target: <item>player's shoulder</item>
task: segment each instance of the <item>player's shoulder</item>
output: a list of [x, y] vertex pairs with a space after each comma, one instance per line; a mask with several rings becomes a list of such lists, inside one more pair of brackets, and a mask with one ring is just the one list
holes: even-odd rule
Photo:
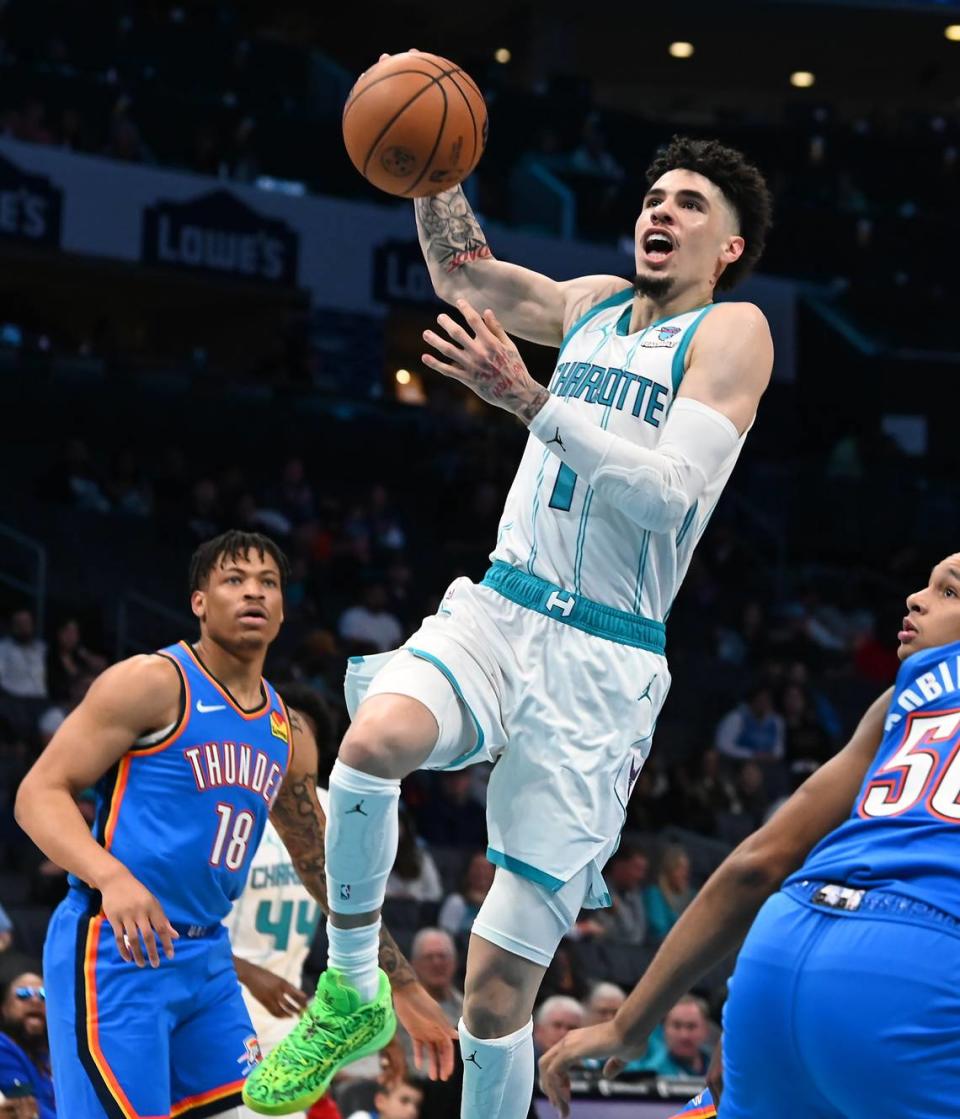
[[160, 654], [138, 654], [111, 665], [100, 674], [91, 686], [88, 696], [93, 703], [128, 706], [139, 705], [149, 711], [164, 708], [179, 700], [182, 687], [182, 680], [179, 668], [170, 657]]
[[704, 317], [703, 327], [709, 329], [763, 329], [769, 332], [769, 325], [763, 312], [756, 304], [748, 302], [724, 301], [713, 305], [708, 315]]

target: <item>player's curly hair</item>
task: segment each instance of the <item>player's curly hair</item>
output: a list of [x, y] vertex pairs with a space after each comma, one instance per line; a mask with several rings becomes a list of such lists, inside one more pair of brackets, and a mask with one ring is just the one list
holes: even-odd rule
[[748, 275], [762, 255], [772, 220], [772, 198], [764, 176], [742, 153], [715, 140], [700, 140], [674, 134], [668, 145], [659, 149], [646, 172], [647, 184], [651, 185], [665, 173], [680, 168], [701, 174], [718, 187], [737, 215], [740, 235], [744, 238], [745, 246], [740, 258], [725, 268], [717, 282], [717, 289], [728, 291]]
[[189, 568], [189, 582], [191, 594], [206, 583], [212, 570], [225, 559], [246, 559], [250, 552], [258, 554], [262, 562], [268, 554], [275, 562], [280, 574], [281, 586], [285, 588], [289, 575], [289, 563], [282, 549], [270, 538], [260, 533], [230, 530], [202, 544], [194, 551]]

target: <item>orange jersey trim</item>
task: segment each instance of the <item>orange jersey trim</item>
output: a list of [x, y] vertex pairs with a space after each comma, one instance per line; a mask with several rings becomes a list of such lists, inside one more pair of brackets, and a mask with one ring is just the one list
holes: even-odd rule
[[131, 749], [132, 756], [140, 757], [155, 754], [169, 747], [181, 736], [189, 722], [191, 707], [191, 693], [187, 676], [182, 667], [174, 658], [164, 653], [157, 654], [173, 664], [180, 678], [183, 690], [183, 710], [180, 717], [167, 736], [156, 743], [142, 747], [134, 745]]
[[246, 711], [238, 705], [233, 697], [226, 689], [209, 671], [200, 660], [190, 645], [187, 641], [182, 641], [178, 644], [189, 656], [195, 665], [228, 703], [234, 711], [247, 721], [262, 717], [271, 707], [269, 690], [263, 677], [259, 677], [264, 698], [260, 706], [251, 711]]
[[119, 811], [125, 792], [128, 780], [131, 759], [131, 755], [127, 754], [120, 760], [117, 775], [111, 797], [109, 813], [104, 827], [103, 844], [105, 850], [109, 851], [111, 846], [114, 833], [119, 815]]
[[182, 1115], [195, 1108], [241, 1092], [245, 1081], [241, 1079], [234, 1082], [182, 1100], [175, 1104], [171, 1111], [171, 1119]]
[[96, 964], [100, 935], [105, 919], [102, 914], [91, 919], [87, 935], [83, 967], [86, 1011], [85, 1031], [88, 1049], [104, 1082], [126, 1119], [164, 1119], [164, 1116], [141, 1116], [130, 1102], [112, 1070], [99, 1044], [99, 1023], [96, 987]]

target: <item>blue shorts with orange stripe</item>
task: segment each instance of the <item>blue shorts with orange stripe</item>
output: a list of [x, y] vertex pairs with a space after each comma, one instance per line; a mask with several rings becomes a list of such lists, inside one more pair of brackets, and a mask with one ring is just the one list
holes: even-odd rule
[[243, 1079], [259, 1057], [259, 1047], [242, 997], [225, 928], [181, 930], [173, 961], [161, 957], [160, 966], [140, 968], [121, 959], [110, 926], [83, 893], [72, 889], [51, 918], [44, 950], [44, 976], [47, 995], [47, 1019], [56, 1097], [66, 1116], [89, 1119], [204, 1119], [240, 1105]]
[[724, 1090], [718, 1113], [724, 1119], [875, 1119], [882, 1116], [925, 1119], [956, 1115], [960, 1087], [960, 923], [929, 906], [875, 890], [857, 911], [830, 910], [811, 903], [821, 883], [799, 882], [772, 896], [761, 910], [739, 954], [724, 1013]]

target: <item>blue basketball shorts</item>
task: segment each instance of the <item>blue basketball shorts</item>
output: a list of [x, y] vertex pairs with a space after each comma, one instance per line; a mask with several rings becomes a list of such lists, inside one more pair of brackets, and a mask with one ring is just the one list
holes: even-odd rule
[[823, 883], [808, 882], [789, 886], [766, 901], [741, 949], [724, 1013], [724, 1088], [719, 1111], [720, 1119], [894, 1119], [937, 1119], [956, 1114], [960, 1096], [960, 922], [926, 905], [882, 891], [868, 891], [864, 908], [848, 912], [815, 906], [811, 900]]
[[239, 1106], [244, 1078], [259, 1058], [259, 1046], [239, 989], [226, 929], [218, 925], [206, 930], [180, 929], [173, 961], [161, 955], [160, 968], [138, 967], [121, 959], [110, 927], [77, 891], [72, 891], [51, 917], [44, 949], [44, 978], [47, 995], [47, 1020], [56, 1098], [66, 1116], [90, 1119], [201, 1119]]

